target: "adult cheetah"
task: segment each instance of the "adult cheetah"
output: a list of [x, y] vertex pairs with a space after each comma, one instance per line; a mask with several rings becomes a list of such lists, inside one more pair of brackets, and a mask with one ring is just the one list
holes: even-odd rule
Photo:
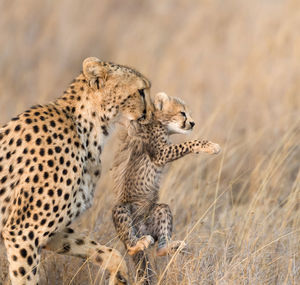
[[115, 189], [118, 194], [117, 204], [114, 206], [112, 216], [118, 237], [122, 240], [129, 254], [132, 255], [140, 277], [144, 277], [144, 284], [152, 284], [152, 277], [151, 268], [146, 253], [141, 252], [156, 240], [158, 242], [157, 255], [161, 256], [171, 253], [184, 246], [182, 241], [171, 241], [173, 221], [171, 210], [167, 204], [158, 204], [160, 181], [165, 165], [190, 153], [202, 153], [217, 154], [220, 150], [219, 145], [205, 140], [195, 140], [172, 145], [169, 141], [169, 135], [177, 133], [185, 134], [192, 130], [195, 124], [190, 115], [188, 109], [183, 101], [177, 98], [170, 97], [164, 93], [157, 93], [154, 98], [154, 104], [153, 119], [147, 124], [143, 125], [137, 122], [132, 122], [129, 126], [128, 130], [124, 129], [121, 133], [120, 146], [115, 156], [113, 171], [113, 175], [115, 182]]
[[7, 252], [10, 276], [13, 285], [30, 284], [38, 284], [38, 269], [42, 247], [64, 254], [87, 258], [110, 272], [110, 284], [128, 284], [127, 268], [119, 252], [111, 248], [106, 247], [75, 232], [69, 226], [75, 218], [79, 216], [92, 205], [95, 187], [101, 173], [101, 151], [115, 123], [125, 117], [130, 120], [144, 120], [147, 114], [148, 99], [150, 87], [149, 80], [132, 68], [107, 62], [92, 57], [84, 60], [83, 71], [71, 84], [60, 98], [44, 106], [35, 106], [14, 118], [0, 129], [0, 230]]

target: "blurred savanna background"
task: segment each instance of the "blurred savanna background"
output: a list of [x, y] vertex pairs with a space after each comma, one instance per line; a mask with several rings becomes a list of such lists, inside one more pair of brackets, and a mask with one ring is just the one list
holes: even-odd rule
[[[144, 0], [84, 0], [42, 1], [34, 0], [18, 1], [0, 0], [0, 123], [3, 124], [16, 114], [37, 103], [43, 104], [60, 96], [74, 77], [80, 72], [83, 59], [91, 55], [135, 68], [152, 80], [152, 94], [161, 91], [181, 98], [189, 105], [197, 127], [190, 136], [174, 136], [174, 142], [195, 138], [205, 138], [220, 144], [223, 150], [219, 156], [191, 155], [171, 164], [161, 184], [161, 201], [170, 204], [174, 217], [174, 239], [185, 239], [189, 246], [189, 253], [157, 259], [153, 249], [149, 249], [159, 284], [300, 284], [300, 144], [300, 2], [296, 0], [225, 0], [195, 1], [173, 0], [156, 1]], [[123, 245], [117, 240], [111, 217], [111, 208], [114, 202], [110, 169], [117, 136], [113, 135], [110, 139], [103, 152], [103, 174], [99, 183], [94, 206], [76, 222], [76, 227], [103, 243], [117, 248], [125, 254]], [[104, 284], [106, 276], [95, 266], [76, 258], [66, 257], [45, 251], [40, 269], [41, 284]], [[7, 265], [4, 247], [0, 246], [0, 284], [7, 282]], [[135, 273], [128, 259], [130, 274], [134, 281]]]

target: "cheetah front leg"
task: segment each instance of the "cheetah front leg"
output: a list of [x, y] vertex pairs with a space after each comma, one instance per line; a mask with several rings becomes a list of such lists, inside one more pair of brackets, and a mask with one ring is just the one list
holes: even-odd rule
[[129, 255], [134, 255], [138, 252], [144, 250], [154, 243], [154, 239], [149, 235], [144, 235], [139, 238], [136, 232], [134, 222], [129, 208], [127, 204], [118, 204], [113, 208], [112, 215], [113, 221], [117, 234], [119, 238], [124, 244], [127, 250]]
[[38, 268], [40, 263], [40, 255], [39, 238], [34, 235], [34, 231], [29, 227], [21, 229], [15, 227], [14, 230], [9, 230], [7, 229], [3, 230], [2, 235], [6, 249], [8, 261], [9, 261], [9, 272], [12, 285], [34, 285], [38, 284], [39, 278], [38, 272]]
[[83, 258], [88, 260], [99, 266], [104, 270], [108, 270], [110, 274], [109, 281], [109, 285], [124, 284], [129, 284], [128, 277], [128, 272], [126, 264], [121, 254], [116, 250], [112, 248], [107, 247], [98, 243], [81, 234], [74, 232], [74, 230], [70, 228], [66, 228], [63, 231], [55, 233], [53, 237], [49, 241], [46, 245], [45, 248], [60, 254], [64, 254]]

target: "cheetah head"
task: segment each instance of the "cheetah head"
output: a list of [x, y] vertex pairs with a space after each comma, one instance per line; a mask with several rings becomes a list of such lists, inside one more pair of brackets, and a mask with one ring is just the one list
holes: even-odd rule
[[130, 120], [138, 120], [141, 122], [145, 121], [151, 115], [152, 105], [150, 98], [150, 90], [151, 84], [149, 80], [137, 71], [132, 68], [108, 62], [104, 62], [95, 57], [89, 57], [83, 61], [83, 73], [88, 83], [90, 88], [94, 93], [96, 100], [95, 104], [99, 104], [106, 112], [110, 112], [112, 117], [124, 117]]
[[177, 133], [181, 134], [185, 134], [191, 131], [195, 124], [194, 120], [190, 117], [189, 111], [186, 105], [183, 101], [178, 98], [168, 96], [166, 93], [161, 92], [154, 95], [154, 117], [164, 125], [168, 128], [170, 134], [174, 134]]

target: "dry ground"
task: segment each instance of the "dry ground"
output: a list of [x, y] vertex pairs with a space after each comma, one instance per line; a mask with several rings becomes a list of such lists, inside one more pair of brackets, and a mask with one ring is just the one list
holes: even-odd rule
[[[163, 91], [182, 98], [190, 105], [197, 127], [191, 138], [206, 138], [219, 143], [224, 151], [217, 157], [203, 155], [187, 157], [172, 164], [164, 179], [161, 189], [161, 201], [169, 203], [173, 212], [175, 221], [174, 238], [187, 240], [192, 254], [153, 260], [160, 284], [300, 284], [300, 207], [299, 178], [300, 146], [300, 1], [266, 0], [241, 1], [233, 0], [191, 1], [175, 0], [155, 1], [87, 0], [41, 1], [35, 0], [17, 1], [1, 0], [0, 5], [0, 122], [4, 123], [17, 113], [36, 103], [44, 103], [59, 96], [79, 70], [83, 59], [91, 55], [135, 67], [150, 78], [153, 84], [152, 92]], [[116, 146], [113, 136], [104, 151], [104, 173], [100, 181], [94, 206], [76, 225], [104, 243], [118, 248], [124, 252], [122, 245], [117, 241], [112, 225], [110, 209], [113, 202], [112, 184], [109, 172], [111, 164], [111, 151]], [[78, 259], [45, 253], [41, 268], [42, 284], [99, 284], [106, 278], [93, 265], [83, 263]], [[5, 280], [7, 273], [4, 248], [0, 248], [0, 283]], [[174, 140], [183, 140], [188, 138], [178, 136]]]

